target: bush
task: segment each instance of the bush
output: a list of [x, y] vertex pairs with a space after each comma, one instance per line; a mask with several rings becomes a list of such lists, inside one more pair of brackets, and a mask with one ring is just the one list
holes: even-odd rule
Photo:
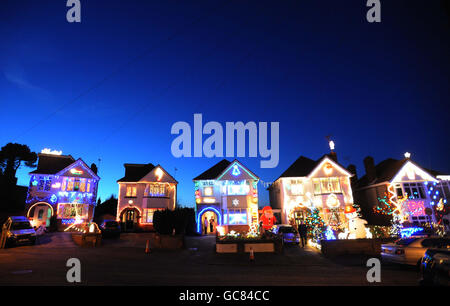
[[153, 221], [154, 229], [160, 234], [172, 234], [174, 226], [173, 217], [173, 212], [167, 209], [164, 210], [154, 211]]
[[154, 228], [159, 234], [172, 234], [174, 229], [176, 234], [189, 235], [194, 235], [196, 232], [195, 212], [193, 208], [187, 208], [179, 207], [172, 211], [167, 209], [165, 210], [155, 211], [153, 218], [153, 222]]

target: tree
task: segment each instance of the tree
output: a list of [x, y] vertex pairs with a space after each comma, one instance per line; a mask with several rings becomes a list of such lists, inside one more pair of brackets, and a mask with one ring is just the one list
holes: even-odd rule
[[117, 207], [118, 201], [116, 197], [112, 194], [110, 198], [99, 204], [98, 202], [101, 201], [99, 197], [94, 213], [94, 221], [98, 223], [102, 222], [102, 216], [107, 214], [109, 215], [116, 216], [117, 214]]
[[324, 221], [320, 216], [320, 214], [319, 209], [315, 208], [312, 211], [308, 210], [307, 215], [305, 221], [306, 224], [308, 229], [308, 234], [313, 237], [312, 238], [316, 240], [320, 240], [324, 238], [324, 234], [327, 228]]
[[11, 183], [16, 183], [16, 177], [15, 179], [16, 172], [23, 162], [25, 166], [30, 167], [36, 167], [37, 155], [34, 151], [33, 153], [28, 146], [16, 143], [9, 143], [2, 147], [0, 151], [0, 168], [6, 182]]

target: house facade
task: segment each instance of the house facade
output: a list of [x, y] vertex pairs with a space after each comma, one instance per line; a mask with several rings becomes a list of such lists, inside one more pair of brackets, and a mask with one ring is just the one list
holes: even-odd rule
[[327, 225], [337, 226], [341, 223], [346, 222], [345, 215], [345, 208], [353, 205], [353, 197], [350, 179], [352, 175], [350, 172], [337, 162], [336, 153], [324, 156], [316, 160], [301, 156], [276, 180], [270, 185], [269, 190], [270, 203], [273, 209], [281, 209], [281, 223], [286, 224], [297, 225], [306, 219], [308, 213], [317, 208], [320, 216]]
[[119, 186], [117, 217], [117, 221], [121, 222], [122, 229], [126, 231], [133, 231], [138, 229], [149, 230], [153, 230], [153, 216], [155, 211], [167, 209], [173, 210], [176, 206], [177, 196], [177, 186], [178, 182], [165, 170], [159, 165], [155, 166], [151, 163], [147, 164], [128, 164], [125, 165], [125, 176], [117, 181]]
[[231, 231], [242, 232], [247, 232], [252, 224], [258, 224], [258, 191], [257, 186], [259, 179], [256, 175], [236, 160], [231, 162], [224, 159], [193, 179], [195, 187], [195, 191], [197, 232], [205, 234], [215, 234], [217, 230], [221, 235]]
[[438, 221], [437, 215], [447, 206], [447, 202], [450, 198], [450, 176], [446, 175], [434, 170], [425, 169], [410, 159], [409, 154], [405, 154], [405, 158], [401, 160], [389, 158], [375, 165], [373, 158], [369, 156], [364, 159], [365, 175], [358, 180], [355, 190], [355, 198], [368, 213], [374, 213], [373, 219], [377, 219], [377, 214], [384, 214], [388, 219], [392, 219], [392, 212], [382, 210], [387, 206], [398, 207], [397, 211], [402, 223], [417, 225]]
[[76, 160], [69, 155], [40, 153], [38, 156], [38, 162], [37, 169], [29, 173], [30, 177], [30, 181], [27, 194], [26, 205], [26, 213], [33, 226], [42, 226], [50, 227], [52, 218], [56, 221], [57, 230], [63, 230], [75, 223], [88, 222], [92, 221], [97, 194], [98, 183], [100, 179], [97, 175], [97, 167], [93, 164], [91, 169], [81, 158]]

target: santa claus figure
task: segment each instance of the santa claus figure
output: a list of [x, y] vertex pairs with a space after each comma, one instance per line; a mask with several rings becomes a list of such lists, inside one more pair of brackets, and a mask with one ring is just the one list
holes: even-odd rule
[[348, 239], [351, 239], [366, 238], [366, 228], [365, 226], [368, 222], [365, 220], [358, 217], [356, 210], [353, 206], [346, 206], [345, 211], [346, 218], [348, 219]]
[[274, 215], [273, 216], [273, 211], [271, 207], [270, 206], [266, 206], [263, 208], [263, 212], [260, 218], [260, 222], [262, 222], [262, 225], [265, 230], [268, 230], [272, 228], [276, 221], [276, 219]]

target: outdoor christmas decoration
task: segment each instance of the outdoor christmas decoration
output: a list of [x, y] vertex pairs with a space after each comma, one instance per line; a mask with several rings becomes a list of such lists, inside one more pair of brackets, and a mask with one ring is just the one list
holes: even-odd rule
[[348, 239], [362, 238], [366, 238], [366, 229], [365, 225], [367, 224], [367, 221], [358, 217], [356, 209], [353, 207], [346, 209], [346, 217], [348, 220]]
[[262, 225], [265, 230], [268, 230], [272, 228], [276, 221], [276, 219], [273, 213], [272, 207], [268, 206], [266, 206], [263, 208], [263, 212], [260, 218], [261, 222], [262, 220]]
[[336, 238], [332, 229], [331, 226], [328, 226], [325, 232], [325, 236], [326, 240], [336, 240]]
[[324, 238], [324, 232], [326, 231], [326, 227], [325, 223], [322, 218], [321, 219], [319, 209], [316, 208], [311, 211], [309, 209], [305, 222], [308, 227], [308, 234], [314, 238], [312, 239], [319, 240], [320, 240]]

